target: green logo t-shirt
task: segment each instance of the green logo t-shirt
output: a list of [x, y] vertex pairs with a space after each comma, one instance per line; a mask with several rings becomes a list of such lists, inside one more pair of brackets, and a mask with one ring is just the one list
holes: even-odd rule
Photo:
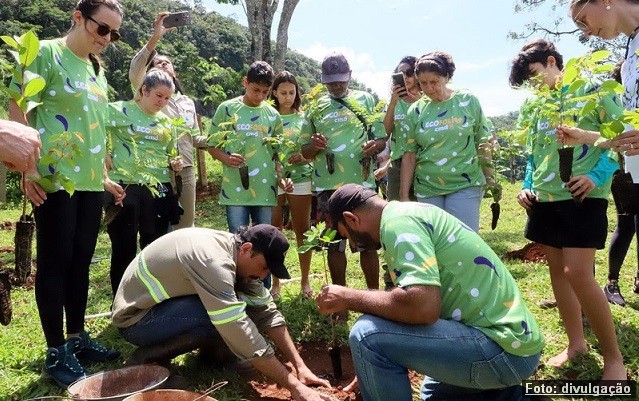
[[290, 150], [282, 155], [284, 162], [284, 176], [290, 178], [293, 182], [295, 184], [305, 183], [311, 181], [312, 169], [312, 165], [308, 163], [300, 164], [290, 164], [285, 162], [292, 153], [301, 151], [300, 136], [301, 128], [304, 122], [303, 114], [297, 113], [287, 115], [283, 115], [281, 116], [283, 127], [283, 135], [284, 139], [291, 141], [296, 145], [294, 150]]
[[163, 183], [170, 182], [169, 172], [170, 168], [169, 160], [172, 154], [176, 154], [176, 145], [177, 139], [173, 132], [169, 118], [160, 111], [155, 115], [148, 115], [140, 108], [136, 102], [131, 100], [109, 103], [109, 122], [107, 130], [111, 140], [113, 169], [108, 175], [112, 180], [136, 184], [147, 184], [152, 182], [151, 176]]
[[414, 179], [414, 190], [417, 197], [428, 197], [453, 193], [465, 188], [484, 185], [485, 181], [477, 154], [477, 146], [490, 140], [492, 135], [489, 122], [483, 112], [477, 98], [467, 91], [458, 90], [454, 92], [451, 98], [442, 102], [434, 102], [425, 97], [414, 103], [408, 110], [407, 124], [402, 127], [409, 128], [406, 151], [415, 152], [416, 160]]
[[228, 153], [236, 153], [241, 155], [245, 158], [248, 169], [248, 189], [245, 189], [240, 176], [240, 169], [223, 166], [223, 173], [222, 186], [219, 199], [220, 204], [236, 206], [276, 206], [277, 180], [274, 157], [274, 149], [269, 141], [270, 137], [281, 137], [283, 128], [280, 115], [273, 107], [264, 102], [259, 107], [250, 107], [243, 103], [241, 96], [224, 102], [218, 107], [212, 121], [209, 144], [222, 149]]
[[514, 279], [494, 251], [471, 229], [454, 217], [441, 209], [428, 204], [392, 201], [384, 209], [381, 221], [380, 236], [390, 277], [395, 285], [402, 287], [424, 285], [441, 287], [441, 319], [455, 320], [478, 329], [501, 346], [506, 351], [514, 355], [523, 356], [534, 355], [543, 349], [544, 339], [536, 321], [526, 306]]
[[[53, 174], [57, 169], [74, 182], [76, 191], [103, 191], [103, 167], [106, 150], [106, 137], [105, 122], [107, 115], [107, 83], [102, 69], [97, 76], [92, 65], [88, 60], [81, 59], [69, 49], [63, 39], [40, 41], [40, 50], [34, 62], [29, 66], [29, 70], [42, 76], [46, 83], [45, 88], [32, 99], [42, 103], [29, 114], [29, 124], [39, 132], [42, 143], [41, 155], [45, 155], [55, 148], [62, 157], [70, 155], [72, 146], [76, 146], [81, 156], [74, 156], [73, 166], [68, 166], [64, 163], [46, 164], [41, 158], [37, 167], [41, 175]], [[63, 132], [69, 132], [73, 134], [66, 151], [60, 148], [60, 144], [52, 143], [51, 138]], [[14, 80], [10, 85], [16, 89], [17, 84]]]
[[[374, 173], [375, 166], [371, 166], [368, 174], [364, 178], [361, 160], [365, 157], [361, 146], [369, 140], [361, 122], [355, 114], [345, 106], [326, 95], [319, 99], [316, 109], [308, 110], [306, 120], [302, 127], [300, 138], [302, 144], [309, 144], [314, 133], [320, 133], [328, 138], [328, 147], [316, 154], [313, 163], [313, 191], [320, 192], [326, 190], [335, 190], [348, 183], [356, 183], [371, 189], [375, 187]], [[347, 97], [356, 101], [367, 109], [369, 113], [373, 112], [375, 105], [372, 95], [366, 92], [354, 90], [349, 90]], [[375, 139], [383, 138], [386, 136], [381, 120], [371, 125], [371, 131]], [[330, 153], [334, 155], [332, 162], [328, 161], [326, 156]], [[333, 163], [333, 171], [329, 171], [329, 163]]]

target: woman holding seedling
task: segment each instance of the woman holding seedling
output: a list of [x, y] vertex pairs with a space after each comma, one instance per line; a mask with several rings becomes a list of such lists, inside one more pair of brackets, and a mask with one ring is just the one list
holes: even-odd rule
[[139, 232], [141, 249], [167, 232], [170, 223], [175, 223], [179, 218], [178, 205], [170, 183], [169, 167], [175, 171], [182, 170], [182, 160], [177, 156], [176, 139], [170, 119], [160, 111], [164, 108], [174, 92], [173, 78], [160, 69], [152, 69], [145, 76], [134, 100], [109, 103], [109, 125], [107, 129], [110, 139], [113, 168], [109, 175], [124, 185], [127, 194], [122, 209], [107, 226], [112, 248], [110, 276], [113, 293], [115, 295], [125, 269], [137, 254], [137, 237]]
[[422, 56], [415, 65], [415, 76], [425, 96], [416, 102], [407, 110], [405, 129], [409, 130], [402, 162], [400, 184], [400, 200], [409, 201], [409, 188], [414, 184], [414, 191], [418, 201], [433, 204], [445, 210], [459, 219], [476, 232], [479, 228], [479, 211], [484, 186], [495, 186], [494, 170], [490, 167], [492, 140], [491, 125], [485, 116], [477, 98], [468, 91], [453, 89], [448, 84], [455, 71], [455, 65], [450, 55], [439, 50]]
[[[297, 247], [301, 246], [304, 241], [304, 234], [310, 227], [311, 201], [311, 184], [312, 168], [308, 161], [303, 157], [297, 144], [301, 127], [304, 120], [300, 110], [301, 100], [299, 86], [294, 75], [287, 71], [282, 71], [275, 76], [268, 98], [274, 101], [273, 105], [281, 115], [283, 128], [282, 143], [279, 150], [280, 157], [283, 167], [284, 177], [291, 179], [293, 184], [293, 192], [286, 193], [282, 188], [278, 188], [277, 206], [273, 208], [272, 223], [276, 227], [281, 226], [282, 216], [282, 206], [288, 201], [290, 208], [292, 226], [296, 237]], [[303, 296], [309, 298], [314, 295], [309, 280], [312, 251], [298, 254], [301, 272], [301, 291]], [[279, 279], [274, 276], [271, 293], [276, 301], [279, 297], [280, 287]]]
[[[523, 188], [516, 200], [527, 210], [528, 218], [525, 233], [527, 239], [542, 244], [548, 259], [552, 288], [568, 338], [568, 347], [546, 363], [559, 368], [573, 358], [589, 352], [584, 336], [581, 311], [585, 314], [598, 340], [604, 360], [603, 380], [626, 380], [626, 372], [618, 346], [609, 306], [592, 273], [595, 251], [604, 247], [607, 233], [606, 213], [612, 175], [618, 164], [609, 157], [609, 152], [585, 145], [568, 149], [574, 160], [571, 164], [572, 172], [563, 183], [560, 177], [559, 144], [556, 140], [556, 128], [559, 123], [569, 119], [582, 129], [598, 131], [602, 125], [621, 116], [622, 110], [615, 96], [593, 91], [587, 83], [578, 88], [565, 86], [562, 80], [563, 60], [552, 42], [540, 39], [525, 45], [513, 60], [509, 82], [514, 88], [530, 83], [537, 96], [527, 101], [520, 111], [520, 124], [527, 132], [527, 140], [530, 153]], [[595, 102], [590, 112], [581, 113], [588, 101]]]
[[[105, 189], [112, 193], [118, 202], [122, 202], [123, 192], [121, 187], [109, 179], [104, 166], [106, 138], [107, 96], [107, 83], [97, 55], [118, 39], [123, 12], [118, 0], [80, 0], [73, 11], [71, 28], [65, 37], [40, 42], [39, 54], [27, 70], [41, 76], [45, 82], [45, 88], [30, 100], [42, 103], [26, 115], [14, 100], [10, 101], [9, 112], [11, 119], [31, 126], [40, 132], [42, 143], [42, 156], [35, 169], [24, 173], [23, 190], [36, 207], [34, 211], [37, 230], [37, 272], [35, 290], [36, 301], [47, 346], [43, 374], [65, 388], [72, 382], [85, 376], [85, 371], [80, 361], [105, 361], [117, 358], [119, 353], [92, 340], [84, 329], [84, 324], [89, 284], [89, 268], [96, 244], [100, 227], [102, 201]], [[56, 139], [69, 134], [70, 138], [63, 148], [73, 150], [65, 153]], [[45, 179], [54, 176], [63, 176], [59, 181]], [[20, 83], [13, 81], [11, 87], [20, 89]], [[66, 317], [66, 337], [64, 323]]]

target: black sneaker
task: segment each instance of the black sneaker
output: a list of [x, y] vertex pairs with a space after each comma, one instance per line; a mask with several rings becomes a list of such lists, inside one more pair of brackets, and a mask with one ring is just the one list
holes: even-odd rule
[[94, 362], [102, 362], [115, 360], [120, 356], [120, 352], [113, 349], [108, 349], [91, 338], [86, 331], [82, 331], [79, 336], [78, 348], [76, 354], [77, 358], [83, 360]]
[[625, 301], [623, 297], [620, 292], [620, 289], [618, 284], [618, 280], [608, 280], [608, 284], [604, 286], [603, 290], [609, 303], [622, 306], [625, 306]]
[[79, 337], [73, 337], [68, 340], [61, 346], [56, 348], [52, 347], [47, 350], [42, 375], [44, 378], [54, 380], [61, 388], [66, 388], [72, 383], [82, 378], [86, 377], [85, 371], [79, 362], [75, 354], [80, 341]]

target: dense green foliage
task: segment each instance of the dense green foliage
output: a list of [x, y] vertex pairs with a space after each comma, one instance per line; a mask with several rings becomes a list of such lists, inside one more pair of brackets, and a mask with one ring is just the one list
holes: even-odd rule
[[[227, 98], [239, 95], [243, 92], [241, 79], [250, 61], [249, 57], [250, 39], [248, 30], [231, 19], [206, 10], [197, 0], [191, 9], [192, 25], [168, 33], [158, 45], [158, 51], [171, 58], [186, 93], [199, 101], [202, 106], [199, 113], [211, 116], [216, 106]], [[108, 81], [112, 89], [111, 100], [132, 98], [132, 94], [128, 76], [129, 63], [136, 51], [142, 47], [151, 35], [155, 15], [162, 10], [176, 11], [188, 8], [183, 3], [172, 0], [121, 0], [125, 13], [121, 29], [122, 39], [104, 52], [102, 56], [106, 68]], [[62, 36], [70, 26], [70, 15], [76, 0], [3, 0], [0, 4], [0, 35], [19, 35], [30, 29], [34, 29], [40, 39], [48, 39]], [[318, 62], [289, 49], [285, 67], [298, 76], [303, 92], [317, 84], [320, 72]], [[10, 60], [4, 49], [0, 54], [0, 60]], [[362, 88], [362, 84], [354, 83], [355, 87]]]

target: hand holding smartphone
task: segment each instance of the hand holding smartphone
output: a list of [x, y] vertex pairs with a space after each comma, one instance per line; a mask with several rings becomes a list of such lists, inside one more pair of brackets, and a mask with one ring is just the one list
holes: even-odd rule
[[165, 28], [169, 28], [182, 26], [189, 25], [191, 22], [190, 15], [188, 11], [184, 11], [182, 12], [178, 12], [169, 14], [163, 21], [163, 25]]
[[400, 92], [400, 97], [408, 96], [406, 95], [408, 94], [407, 90], [403, 72], [393, 73], [392, 77], [393, 91], [396, 85], [402, 86], [401, 87]]

